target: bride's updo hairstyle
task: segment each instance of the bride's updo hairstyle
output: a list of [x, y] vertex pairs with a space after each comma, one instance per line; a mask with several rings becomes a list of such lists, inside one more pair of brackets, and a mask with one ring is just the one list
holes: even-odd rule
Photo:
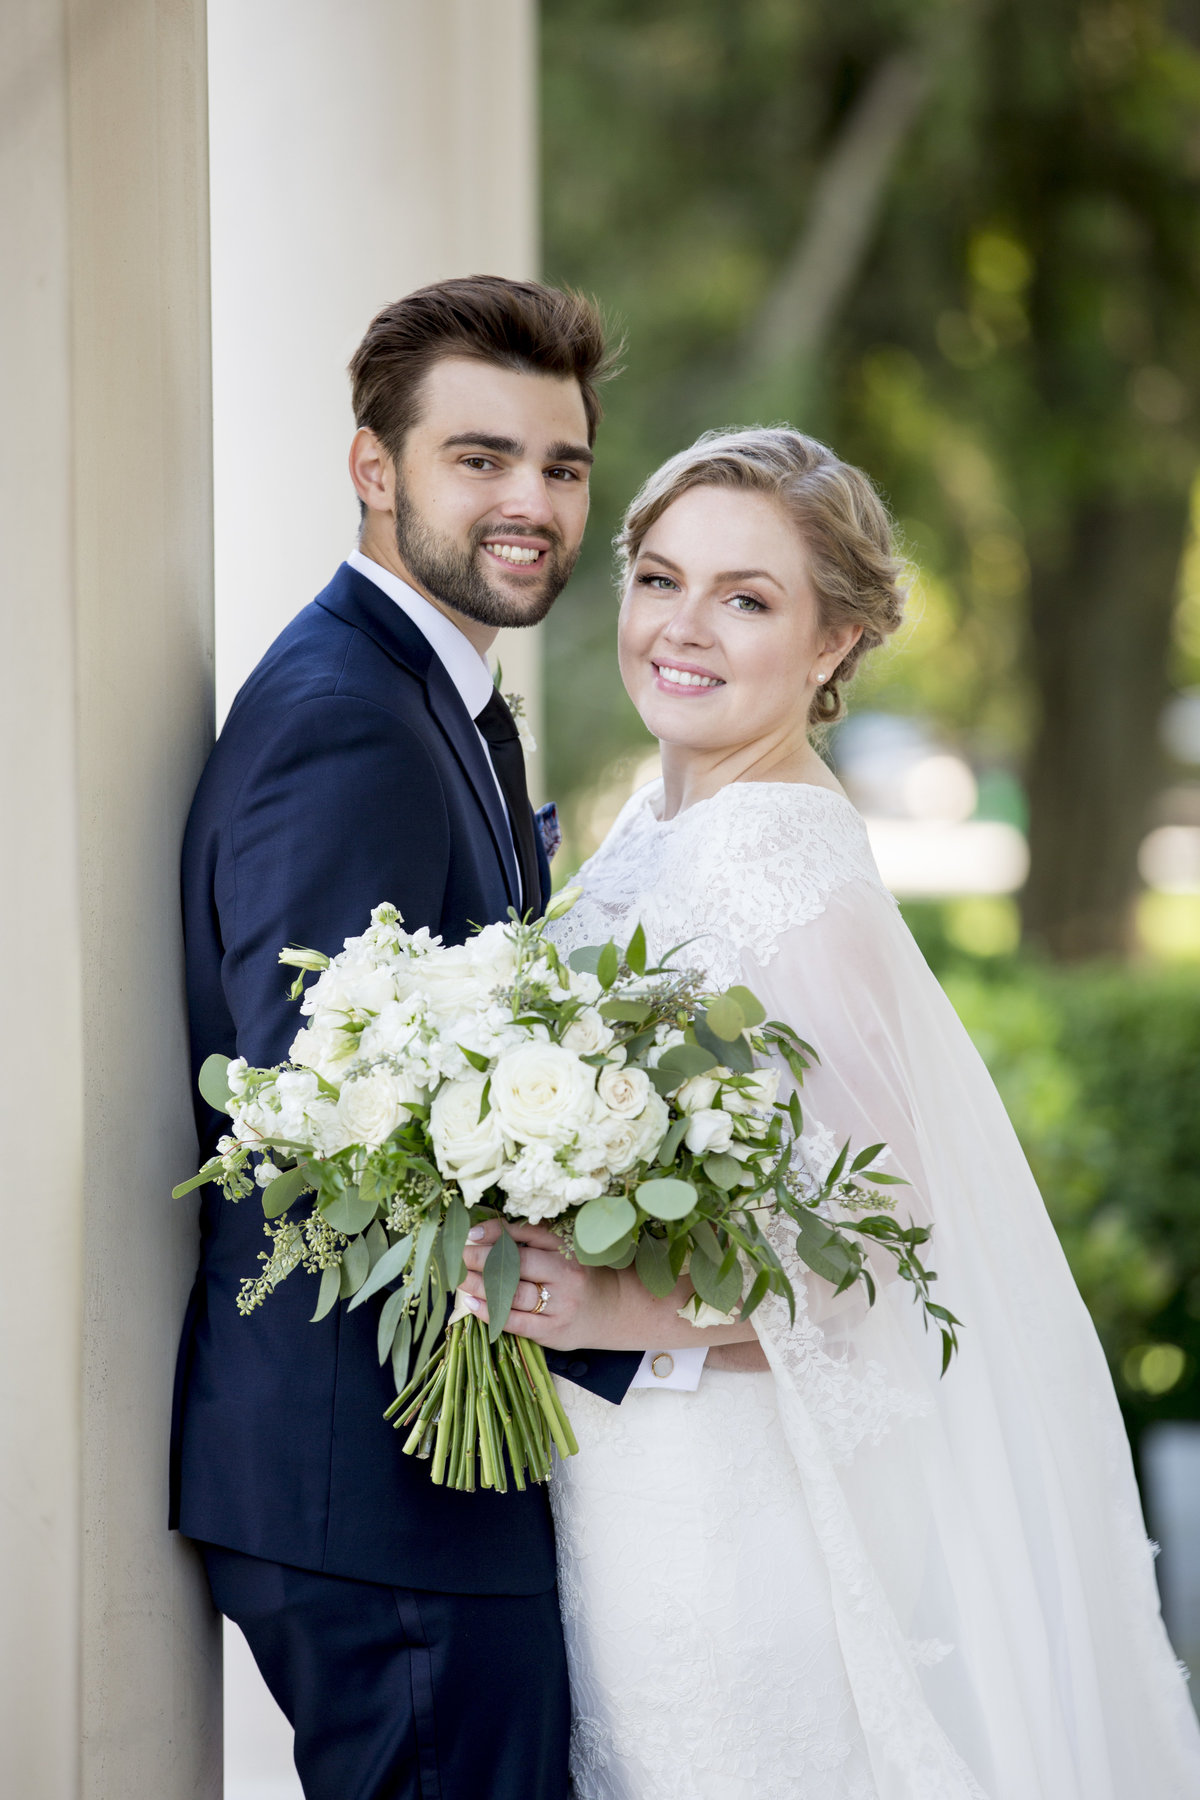
[[810, 726], [829, 725], [844, 715], [841, 690], [868, 651], [878, 647], [901, 623], [905, 596], [891, 519], [873, 484], [861, 470], [840, 460], [826, 445], [786, 426], [709, 431], [650, 475], [631, 503], [615, 543], [624, 586], [647, 533], [672, 504], [691, 488], [706, 486], [760, 493], [775, 501], [797, 529], [804, 542], [820, 623], [825, 630], [848, 624], [861, 624], [862, 634], [814, 696], [809, 715]]

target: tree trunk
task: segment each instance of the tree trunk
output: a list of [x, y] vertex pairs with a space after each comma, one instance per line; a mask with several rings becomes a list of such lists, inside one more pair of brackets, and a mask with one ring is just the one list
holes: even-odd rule
[[1077, 510], [1061, 553], [1034, 560], [1031, 587], [1031, 665], [1042, 710], [1029, 765], [1031, 874], [1021, 902], [1026, 941], [1062, 961], [1123, 952], [1131, 947], [1133, 903], [1138, 889], [1137, 853], [1163, 772], [1157, 726], [1167, 691], [1166, 664], [1179, 567], [1188, 524], [1188, 498], [1180, 496], [1133, 501], [1096, 501]]

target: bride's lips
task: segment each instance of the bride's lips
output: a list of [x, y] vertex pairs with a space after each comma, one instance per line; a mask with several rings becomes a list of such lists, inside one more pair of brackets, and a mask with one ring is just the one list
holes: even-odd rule
[[694, 697], [714, 693], [726, 684], [724, 680], [698, 665], [670, 660], [658, 659], [652, 661], [655, 677], [655, 686], [661, 692], [676, 696]]
[[539, 570], [544, 564], [551, 547], [547, 539], [516, 535], [498, 534], [482, 539], [480, 547], [491, 562], [510, 572], [524, 573]]

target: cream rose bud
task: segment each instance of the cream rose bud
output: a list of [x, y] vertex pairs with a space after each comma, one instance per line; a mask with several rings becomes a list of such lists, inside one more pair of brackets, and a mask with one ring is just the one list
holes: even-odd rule
[[397, 1078], [385, 1069], [377, 1068], [364, 1075], [351, 1078], [343, 1084], [337, 1104], [338, 1117], [347, 1134], [348, 1141], [377, 1147], [389, 1137], [406, 1115], [405, 1097]]
[[486, 1190], [496, 1182], [507, 1161], [507, 1147], [493, 1109], [481, 1120], [479, 1116], [485, 1079], [481, 1074], [470, 1074], [461, 1079], [444, 1083], [433, 1102], [430, 1114], [430, 1131], [438, 1167], [445, 1179], [457, 1181], [468, 1204], [475, 1204]]
[[606, 1067], [600, 1070], [597, 1080], [597, 1093], [607, 1109], [616, 1115], [634, 1117], [641, 1113], [652, 1090], [648, 1075], [640, 1068]]
[[691, 1078], [684, 1082], [675, 1095], [676, 1103], [681, 1111], [688, 1114], [711, 1108], [717, 1095], [720, 1083], [713, 1073], [706, 1073]]
[[753, 1111], [765, 1111], [772, 1107], [777, 1096], [781, 1073], [776, 1069], [765, 1067], [741, 1078], [743, 1084], [740, 1090], [729, 1089], [724, 1096], [723, 1103], [728, 1112], [744, 1114]]
[[564, 1142], [585, 1126], [591, 1115], [595, 1096], [595, 1071], [571, 1051], [559, 1045], [534, 1039], [501, 1055], [493, 1071], [490, 1099], [504, 1133], [523, 1143], [538, 1140]]
[[732, 1142], [732, 1119], [725, 1110], [706, 1108], [694, 1112], [690, 1118], [684, 1141], [694, 1155], [727, 1152]]
[[615, 1033], [595, 1008], [589, 1007], [582, 1011], [563, 1032], [562, 1044], [579, 1055], [598, 1054], [607, 1050], [614, 1040]]
[[602, 1162], [612, 1174], [622, 1174], [639, 1161], [652, 1161], [668, 1129], [670, 1116], [667, 1103], [651, 1089], [642, 1111], [636, 1117], [607, 1112], [602, 1128]]
[[697, 1329], [713, 1328], [737, 1323], [737, 1314], [723, 1312], [700, 1299], [698, 1295], [694, 1295], [686, 1305], [678, 1310], [678, 1316]]

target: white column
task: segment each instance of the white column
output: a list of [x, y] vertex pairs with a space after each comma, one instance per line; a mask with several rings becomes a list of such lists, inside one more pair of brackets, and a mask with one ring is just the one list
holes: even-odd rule
[[0, 1265], [0, 1792], [45, 1800], [211, 1800], [220, 1784], [219, 1637], [192, 1551], [166, 1533], [167, 1436], [174, 1351], [195, 1254], [193, 1217], [168, 1194], [194, 1153], [187, 1091], [176, 864], [183, 817], [211, 732], [211, 519], [204, 19], [202, 0], [6, 0], [0, 11], [0, 220], [7, 276], [0, 293], [0, 540], [5, 544], [4, 653], [0, 660], [0, 938], [6, 949], [0, 1079], [5, 1224]]
[[[284, 624], [322, 588], [355, 539], [358, 515], [345, 461], [353, 426], [345, 365], [378, 308], [431, 280], [477, 272], [527, 277], [537, 268], [534, 0], [353, 0], [209, 0], [218, 706], [222, 717], [243, 678]], [[537, 699], [536, 633], [522, 632], [500, 646], [506, 685]]]

